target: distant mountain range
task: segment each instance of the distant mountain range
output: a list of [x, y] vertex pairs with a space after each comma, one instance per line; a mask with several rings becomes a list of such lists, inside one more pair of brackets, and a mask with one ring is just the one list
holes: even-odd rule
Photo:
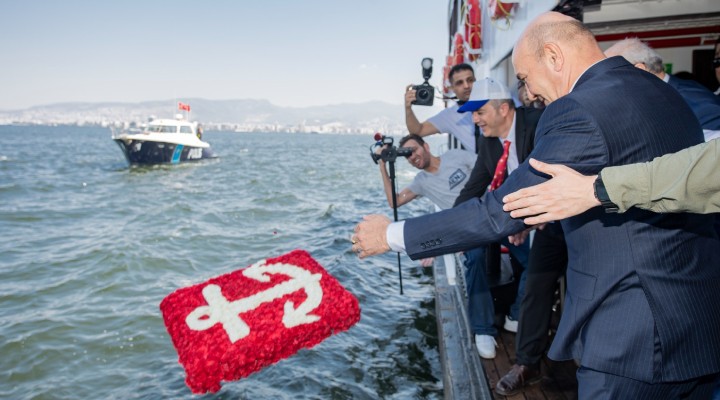
[[[209, 100], [197, 98], [193, 99], [183, 99], [183, 103], [189, 104], [191, 108], [190, 119], [201, 122], [207, 129], [227, 129], [245, 131], [299, 131], [325, 133], [371, 133], [377, 131], [393, 134], [403, 134], [405, 127], [403, 106], [376, 101], [372, 102], [296, 108], [273, 105], [267, 100], [248, 99], [238, 100]], [[144, 123], [151, 117], [170, 117], [181, 112], [177, 110], [177, 102], [173, 100], [133, 103], [108, 102], [102, 103], [62, 103], [38, 106], [20, 110], [0, 110], [0, 124], [56, 124], [118, 126]]]

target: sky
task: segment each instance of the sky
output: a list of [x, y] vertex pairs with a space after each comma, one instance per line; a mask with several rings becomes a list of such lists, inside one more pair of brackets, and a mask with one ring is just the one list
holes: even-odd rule
[[422, 84], [420, 61], [424, 57], [432, 57], [436, 63], [430, 83], [439, 87], [448, 47], [447, 1], [439, 0], [268, 0], [160, 1], [0, 0], [0, 109], [11, 110], [63, 102], [136, 102], [154, 100], [201, 98], [214, 100], [233, 99], [265, 99], [279, 106], [301, 107], [343, 103], [357, 103], [376, 100], [401, 105], [406, 84]]

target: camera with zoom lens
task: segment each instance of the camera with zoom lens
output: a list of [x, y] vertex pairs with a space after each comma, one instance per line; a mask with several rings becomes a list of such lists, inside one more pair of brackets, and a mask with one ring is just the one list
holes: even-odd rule
[[424, 58], [421, 63], [424, 83], [420, 85], [416, 85], [412, 86], [412, 90], [416, 91], [416, 99], [411, 103], [415, 105], [428, 106], [433, 106], [434, 94], [434, 89], [428, 82], [432, 74], [432, 66], [433, 62], [432, 58]]
[[[374, 137], [376, 143], [370, 146], [370, 154], [373, 161], [377, 164], [380, 159], [386, 162], [394, 162], [397, 157], [408, 157], [412, 154], [413, 150], [412, 148], [401, 147], [399, 148], [393, 146], [393, 137], [383, 135], [380, 133], [376, 133]], [[378, 146], [385, 147], [380, 154], [376, 154], [375, 150]]]

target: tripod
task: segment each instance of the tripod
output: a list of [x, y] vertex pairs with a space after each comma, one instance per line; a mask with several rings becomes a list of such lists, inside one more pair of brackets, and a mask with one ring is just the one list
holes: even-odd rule
[[[397, 156], [396, 152], [393, 151], [394, 155], [390, 161], [389, 159], [389, 174], [391, 185], [391, 192], [394, 221], [397, 222], [398, 220], [397, 203], [396, 193], [395, 176], [395, 160]], [[400, 288], [400, 294], [403, 295], [403, 289], [402, 278], [400, 253], [398, 251], [397, 256], [398, 268], [398, 272]], [[394, 150], [393, 146], [390, 150]]]
[[[370, 156], [377, 165], [379, 159], [389, 163], [389, 175], [391, 186], [392, 208], [393, 206], [394, 222], [398, 221], [395, 175], [395, 162], [398, 156], [407, 157], [412, 154], [413, 149], [401, 147], [399, 148], [393, 146], [393, 138], [379, 133], [376, 133], [374, 137], [376, 143], [370, 147]], [[402, 278], [400, 254], [398, 251], [397, 255], [398, 265], [398, 272], [400, 287], [400, 294], [403, 294]], [[378, 156], [372, 149], [376, 146], [381, 146], [384, 145], [385, 147]]]

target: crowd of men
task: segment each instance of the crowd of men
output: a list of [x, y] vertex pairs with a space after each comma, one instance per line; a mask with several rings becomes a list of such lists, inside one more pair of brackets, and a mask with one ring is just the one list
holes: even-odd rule
[[[710, 214], [720, 212], [720, 132], [720, 96], [694, 82], [666, 75], [661, 56], [638, 39], [625, 39], [602, 52], [591, 32], [579, 20], [551, 11], [531, 21], [513, 48], [512, 62], [518, 81], [518, 107], [507, 86], [491, 78], [476, 79], [472, 65], [456, 65], [448, 77], [458, 102], [421, 124], [412, 110], [415, 93], [409, 86], [405, 96], [406, 123], [410, 134], [401, 142], [413, 149], [408, 161], [423, 172], [396, 199], [398, 206], [424, 195], [434, 200], [443, 211], [393, 223], [383, 215], [366, 216], [351, 235], [352, 249], [361, 258], [392, 251], [406, 252], [412, 259], [429, 259], [437, 255], [464, 252], [469, 318], [480, 357], [495, 358], [495, 313], [486, 275], [486, 251], [497, 244], [505, 245], [522, 269], [515, 301], [502, 328], [516, 333], [517, 360], [493, 389], [500, 395], [512, 395], [541, 380], [540, 363], [546, 352], [551, 359], [576, 361], [579, 399], [622, 399], [709, 398], [720, 395], [720, 315], [720, 226]], [[563, 314], [548, 352], [547, 335], [556, 282], [564, 274], [567, 282]], [[436, 158], [421, 138], [439, 132], [453, 134], [466, 150], [453, 150]], [[392, 200], [385, 166], [380, 164], [388, 202]], [[713, 64], [720, 83], [720, 39]], [[528, 231], [536, 228], [532, 242], [526, 239]]]

